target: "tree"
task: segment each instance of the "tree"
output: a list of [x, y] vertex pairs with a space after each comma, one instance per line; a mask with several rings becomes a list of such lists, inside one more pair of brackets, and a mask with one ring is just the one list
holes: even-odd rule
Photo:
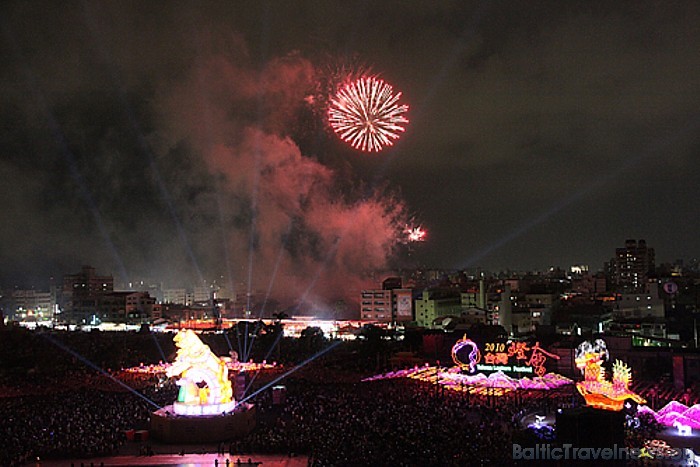
[[303, 330], [300, 335], [300, 339], [305, 345], [307, 350], [314, 352], [320, 350], [325, 340], [325, 335], [320, 327], [313, 326], [309, 326]]
[[289, 318], [289, 315], [283, 311], [280, 312], [272, 314], [273, 318], [275, 318], [275, 321], [281, 323], [282, 320]]
[[386, 337], [386, 330], [372, 324], [367, 324], [361, 328], [359, 335], [362, 342], [361, 346], [361, 350], [364, 355], [370, 359], [376, 361], [376, 370], [382, 365], [380, 363], [383, 357], [385, 364], [387, 360], [385, 335]]
[[284, 337], [284, 326], [282, 320], [289, 318], [288, 314], [282, 311], [272, 315], [276, 320], [267, 327], [267, 332], [274, 338], [274, 342], [276, 342], [277, 352], [277, 360], [280, 361], [281, 359], [281, 344]]

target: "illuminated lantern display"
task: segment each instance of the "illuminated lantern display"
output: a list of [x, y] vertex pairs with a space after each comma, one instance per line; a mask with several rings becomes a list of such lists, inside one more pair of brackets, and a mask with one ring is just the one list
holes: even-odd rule
[[677, 421], [672, 425], [677, 428], [678, 434], [681, 436], [688, 436], [692, 435], [692, 428], [688, 425], [684, 425], [680, 422]]
[[[658, 439], [648, 440], [644, 443], [644, 447], [640, 451], [639, 459], [645, 458], [652, 459], [662, 458], [671, 459], [680, 459], [683, 451], [670, 446], [666, 441]], [[685, 465], [695, 465], [692, 460], [690, 464], [682, 464]], [[662, 463], [662, 465], [666, 463]]]
[[228, 369], [226, 363], [215, 355], [199, 338], [192, 330], [180, 330], [174, 339], [178, 348], [176, 359], [166, 372], [167, 377], [179, 377], [177, 384], [180, 388], [177, 402], [173, 403], [173, 410], [176, 414], [196, 416], [220, 414], [232, 411], [236, 404], [232, 397], [232, 387], [228, 375]]
[[[481, 357], [477, 344], [471, 340], [467, 338], [466, 334], [459, 340], [458, 340], [452, 348], [451, 354], [454, 363], [463, 370], [473, 374], [476, 370], [476, 364], [480, 361]], [[465, 362], [460, 359], [459, 355], [464, 347], [469, 347], [470, 351], [468, 355], [468, 362]]]
[[652, 415], [659, 424], [669, 427], [676, 427], [680, 434], [692, 433], [691, 429], [700, 430], [700, 403], [689, 407], [677, 401], [672, 401], [657, 412], [644, 405], [638, 407], [638, 413], [648, 413]]
[[[547, 358], [560, 359], [557, 355], [548, 352], [541, 348], [539, 342], [532, 344], [525, 342], [487, 342], [481, 350], [475, 342], [465, 336], [456, 342], [452, 349], [452, 358], [455, 364], [464, 371], [472, 375], [478, 371], [487, 373], [498, 372], [519, 376], [528, 374], [543, 377], [547, 372], [545, 365]], [[466, 349], [470, 349], [468, 354], [465, 358]]]
[[[500, 396], [515, 390], [549, 390], [572, 384], [573, 381], [555, 373], [547, 373], [544, 365], [548, 356], [558, 360], [559, 357], [542, 349], [538, 343], [532, 344], [524, 342], [488, 342], [481, 348], [465, 335], [452, 346], [452, 359], [456, 366], [446, 369], [428, 365], [395, 371], [363, 379], [362, 381], [371, 381], [398, 378], [409, 378], [440, 385], [445, 389], [467, 393], [494, 396]], [[508, 373], [516, 375], [512, 378]]]
[[605, 380], [605, 370], [601, 364], [610, 357], [604, 340], [598, 339], [593, 343], [585, 341], [577, 347], [575, 360], [577, 367], [583, 372], [584, 380], [575, 384], [577, 389], [584, 398], [588, 406], [605, 410], [618, 411], [622, 410], [624, 402], [629, 399], [641, 404], [646, 402], [642, 397], [628, 389], [631, 382], [631, 371], [627, 365], [618, 360], [614, 363], [612, 381]]

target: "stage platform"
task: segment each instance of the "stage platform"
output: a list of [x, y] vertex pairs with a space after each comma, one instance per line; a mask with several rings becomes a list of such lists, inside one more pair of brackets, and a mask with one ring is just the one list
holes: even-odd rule
[[243, 437], [252, 431], [255, 427], [255, 407], [251, 404], [242, 404], [237, 407], [235, 411], [226, 414], [209, 416], [188, 416], [176, 415], [170, 410], [169, 406], [152, 413], [150, 424], [150, 436], [158, 440], [168, 443], [182, 444], [187, 443], [210, 443], [230, 440]]

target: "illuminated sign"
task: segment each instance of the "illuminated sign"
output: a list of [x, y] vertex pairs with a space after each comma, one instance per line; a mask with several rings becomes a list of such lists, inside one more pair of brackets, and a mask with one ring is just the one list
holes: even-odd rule
[[667, 282], [663, 284], [663, 289], [667, 294], [672, 295], [676, 294], [678, 291], [678, 286], [676, 283], [672, 282]]
[[402, 317], [412, 317], [412, 302], [411, 291], [406, 292], [395, 292], [397, 296], [397, 316]]
[[508, 374], [543, 376], [547, 372], [545, 365], [547, 358], [560, 359], [557, 355], [550, 353], [541, 348], [539, 342], [532, 344], [525, 342], [488, 342], [484, 344], [482, 349], [473, 341], [465, 336], [458, 340], [452, 348], [452, 357], [455, 364], [465, 371], [471, 374], [478, 372], [490, 373], [499, 371]]

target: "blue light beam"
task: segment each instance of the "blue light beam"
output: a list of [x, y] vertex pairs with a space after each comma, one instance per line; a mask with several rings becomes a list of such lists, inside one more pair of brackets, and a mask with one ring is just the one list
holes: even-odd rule
[[343, 342], [341, 341], [336, 341], [327, 347], [288, 371], [273, 380], [254, 392], [240, 400], [239, 403], [246, 402], [283, 379], [297, 371], [312, 361], [328, 352]]
[[582, 188], [568, 196], [563, 198], [533, 218], [523, 223], [510, 232], [476, 253], [457, 267], [461, 269], [471, 266], [491, 253], [524, 234], [536, 226], [546, 221], [564, 209], [579, 201], [596, 190], [601, 188], [632, 168], [655, 155], [683, 138], [695, 135], [700, 127], [700, 115], [687, 122], [683, 128], [651, 145], [647, 150], [626, 158], [616, 167], [605, 172], [590, 182], [585, 184]]
[[155, 334], [152, 332], [150, 333], [159, 351], [162, 358], [162, 361], [166, 363], [167, 359], [161, 346], [157, 339]]
[[285, 249], [289, 235], [291, 232], [294, 221], [291, 218], [285, 234], [282, 238], [282, 243], [280, 247], [266, 293], [262, 306], [259, 313], [254, 332], [249, 345], [246, 351], [246, 356], [244, 360], [245, 362], [252, 351], [253, 345], [260, 327], [260, 322], [264, 313], [265, 308], [275, 282], [278, 271]]
[[69, 348], [64, 344], [48, 335], [41, 333], [40, 335], [56, 346], [78, 359], [89, 367], [97, 371], [108, 378], [144, 400], [153, 406], [157, 409], [162, 409], [162, 407], [144, 395], [128, 385], [124, 383], [99, 367], [81, 355]]
[[35, 76], [26, 64], [21, 50], [8, 27], [2, 22], [2, 29], [22, 67], [27, 84], [34, 101], [44, 114], [47, 121], [50, 133], [65, 159], [72, 178], [78, 187], [80, 195], [85, 203], [103, 240], [107, 246], [110, 253], [116, 265], [123, 282], [128, 283], [128, 276], [124, 263], [113, 242], [100, 212], [79, 169], [75, 156], [70, 148], [65, 135], [60, 125], [51, 111], [43, 94], [36, 83]]
[[[263, 359], [263, 361], [267, 361], [267, 360], [271, 354], [275, 347], [283, 336], [283, 329], [282, 329], [271, 346], [267, 353]], [[253, 376], [243, 392], [243, 397], [247, 393], [250, 388], [252, 384], [260, 373], [261, 369], [258, 369], [254, 376]]]

